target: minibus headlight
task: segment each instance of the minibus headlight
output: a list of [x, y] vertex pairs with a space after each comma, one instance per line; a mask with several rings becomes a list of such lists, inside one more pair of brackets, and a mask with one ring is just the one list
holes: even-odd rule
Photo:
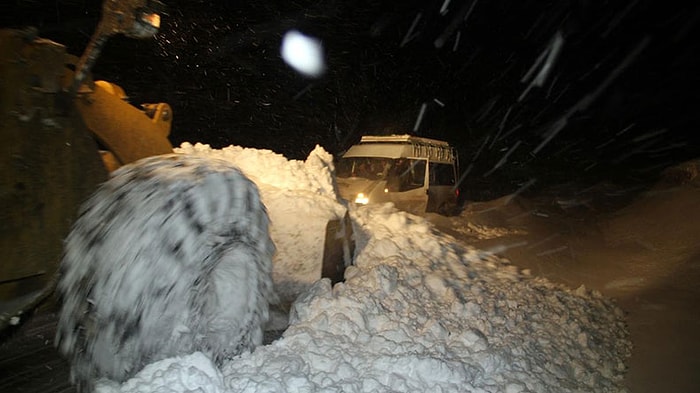
[[364, 193], [359, 193], [355, 199], [355, 203], [360, 204], [368, 204], [369, 200], [370, 199], [363, 194]]

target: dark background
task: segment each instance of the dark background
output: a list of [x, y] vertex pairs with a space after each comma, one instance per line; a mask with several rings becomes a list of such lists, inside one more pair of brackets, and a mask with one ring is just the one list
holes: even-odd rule
[[[452, 0], [443, 14], [441, 1], [230, 1], [166, 0], [167, 14], [162, 16], [162, 29], [154, 39], [139, 41], [122, 37], [111, 38], [92, 72], [96, 78], [121, 84], [135, 105], [146, 102], [168, 102], [176, 113], [170, 140], [177, 146], [183, 141], [208, 143], [214, 147], [234, 145], [270, 149], [295, 159], [304, 159], [317, 143], [337, 155], [365, 134], [408, 133], [446, 140], [459, 149], [462, 171], [469, 170], [462, 185], [463, 195], [470, 199], [492, 198], [531, 185], [530, 189], [575, 181], [581, 187], [607, 181], [632, 184], [648, 184], [667, 166], [700, 156], [697, 114], [700, 110], [698, 44], [699, 5], [640, 0], [625, 2], [599, 1], [558, 1]], [[37, 26], [41, 36], [65, 44], [71, 54], [81, 54], [100, 16], [101, 1], [44, 1], [14, 0], [0, 6], [2, 27]], [[289, 68], [279, 56], [282, 35], [293, 28], [323, 40], [328, 71], [319, 79], [307, 79]], [[523, 78], [554, 39], [556, 33], [564, 39], [561, 51], [543, 85], [526, 91], [531, 81]], [[415, 133], [414, 128], [423, 103], [426, 111]]]

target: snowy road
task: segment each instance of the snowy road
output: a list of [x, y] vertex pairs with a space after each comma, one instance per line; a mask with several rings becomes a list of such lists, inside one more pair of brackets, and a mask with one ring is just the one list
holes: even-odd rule
[[[491, 211], [493, 221], [473, 221], [474, 216], [464, 215], [448, 220], [450, 233], [464, 235], [459, 241], [438, 231], [425, 220], [397, 211], [387, 205], [353, 209], [352, 216], [358, 237], [356, 265], [348, 270], [345, 283], [333, 287], [320, 281], [299, 298], [292, 311], [290, 327], [279, 340], [231, 360], [218, 369], [202, 354], [156, 362], [125, 383], [103, 382], [99, 388], [105, 392], [155, 391], [166, 386], [176, 392], [200, 387], [204, 391], [244, 392], [249, 391], [422, 391], [440, 389], [444, 391], [618, 391], [626, 385], [634, 392], [657, 391], [673, 386], [673, 391], [692, 391], [697, 360], [696, 342], [691, 334], [697, 327], [698, 292], [690, 290], [699, 270], [696, 250], [684, 243], [674, 248], [656, 239], [646, 239], [663, 257], [675, 256], [676, 268], [660, 285], [648, 285], [651, 277], [660, 277], [652, 264], [641, 264], [627, 242], [618, 243], [611, 249], [596, 247], [599, 237], [582, 235], [590, 229], [584, 226], [568, 232], [544, 223], [552, 220], [520, 222], [541, 216], [523, 215], [515, 204]], [[10, 342], [13, 351], [3, 351], [2, 368], [13, 375], [0, 381], [3, 391], [69, 391], [65, 364], [51, 357], [51, 339], [46, 326], [39, 331], [23, 330], [20, 335], [34, 340], [32, 346]], [[625, 219], [653, 211], [653, 204], [610, 219], [609, 236], [637, 223]], [[575, 289], [579, 283], [616, 297], [626, 316], [608, 299], [584, 289], [570, 290], [536, 276], [568, 284]], [[625, 322], [629, 323], [635, 347], [627, 380], [623, 380], [629, 349]], [[271, 168], [264, 161], [255, 162], [255, 150], [237, 150], [254, 169]], [[28, 354], [44, 353], [47, 365], [32, 365]], [[489, 249], [512, 258], [515, 266], [483, 250]], [[575, 261], [559, 252], [564, 248], [576, 251]], [[694, 237], [692, 226], [678, 230]], [[323, 176], [307, 176], [308, 181], [322, 181]], [[315, 187], [318, 196], [329, 188]], [[295, 161], [289, 166], [303, 171]], [[503, 244], [522, 244], [510, 249]], [[275, 183], [268, 172], [267, 182]]]

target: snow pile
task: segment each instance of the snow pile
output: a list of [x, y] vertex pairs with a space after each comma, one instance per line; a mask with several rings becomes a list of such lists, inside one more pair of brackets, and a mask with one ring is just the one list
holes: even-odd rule
[[296, 295], [307, 289], [321, 276], [321, 272], [326, 226], [329, 220], [343, 218], [347, 208], [339, 202], [333, 175], [333, 157], [322, 148], [318, 147], [310, 153], [306, 161], [288, 160], [283, 156], [268, 150], [260, 150], [235, 146], [229, 146], [222, 149], [213, 149], [208, 145], [199, 143], [193, 144], [183, 143], [180, 148], [173, 149], [178, 153], [219, 158], [235, 164], [245, 175], [256, 183], [260, 191], [262, 201], [267, 208], [270, 220], [270, 233], [278, 251], [274, 258], [273, 278], [276, 286], [276, 290], [283, 303], [291, 302]]
[[[583, 288], [573, 291], [524, 274], [508, 263], [490, 254], [458, 244], [453, 238], [438, 233], [425, 220], [396, 210], [390, 205], [360, 207], [351, 211], [357, 237], [356, 265], [346, 271], [346, 282], [331, 287], [327, 280], [318, 281], [299, 297], [293, 307], [289, 327], [281, 339], [224, 363], [221, 379], [197, 353], [183, 359], [170, 359], [153, 364], [121, 387], [105, 381], [98, 389], [105, 392], [124, 392], [183, 391], [184, 381], [196, 380], [186, 389], [210, 392], [415, 392], [433, 391], [508, 392], [621, 391], [626, 358], [630, 355], [630, 343], [621, 311], [597, 293], [591, 293]], [[277, 156], [248, 149], [249, 159], [261, 163], [268, 157], [272, 162], [258, 169], [305, 178], [324, 178], [294, 173], [303, 165], [290, 160], [286, 168]], [[273, 179], [276, 173], [259, 173], [253, 180], [284, 183], [284, 179]], [[308, 210], [324, 208], [313, 204]]]
[[270, 186], [280, 189], [311, 192], [317, 194], [337, 198], [335, 182], [333, 178], [333, 157], [321, 147], [317, 146], [309, 155], [306, 161], [288, 160], [283, 155], [267, 150], [262, 150], [230, 145], [222, 149], [212, 149], [209, 145], [200, 143], [193, 144], [185, 142], [178, 148], [173, 149], [177, 153], [198, 155], [219, 158], [233, 163], [248, 177], [261, 187]]
[[184, 393], [195, 391], [201, 393], [218, 393], [223, 392], [223, 375], [213, 362], [205, 355], [200, 352], [196, 352], [191, 355], [166, 359], [147, 366], [133, 378], [127, 381], [120, 387], [118, 383], [104, 379], [100, 380], [97, 387], [97, 391], [106, 392], [153, 392]]
[[498, 258], [456, 245], [449, 239], [433, 232], [426, 222], [386, 206], [361, 208], [352, 215], [367, 236], [357, 258], [357, 266], [346, 273], [346, 283], [330, 288], [327, 282], [321, 282], [295, 304], [291, 326], [280, 341], [228, 363], [224, 369], [226, 385], [233, 392], [259, 392], [258, 381], [265, 381], [264, 391], [336, 391], [341, 392], [402, 391], [529, 391], [614, 391], [619, 389], [630, 347], [621, 312], [598, 295], [587, 294], [585, 290], [570, 292], [544, 281], [524, 276]]

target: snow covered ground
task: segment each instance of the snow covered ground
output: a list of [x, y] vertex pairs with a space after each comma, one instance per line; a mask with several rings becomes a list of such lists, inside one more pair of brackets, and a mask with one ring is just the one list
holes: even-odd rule
[[[504, 392], [621, 391], [631, 345], [623, 314], [610, 300], [583, 287], [574, 291], [533, 276], [489, 252], [468, 247], [437, 230], [427, 220], [395, 210], [391, 204], [350, 209], [357, 242], [354, 265], [346, 270], [346, 281], [332, 287], [327, 279], [288, 288], [288, 292], [302, 291], [290, 310], [289, 325], [282, 338], [226, 362], [219, 370], [202, 352], [155, 362], [124, 384], [103, 380], [96, 386], [99, 392], [452, 392]], [[224, 158], [237, 164], [258, 186], [271, 214], [273, 240], [277, 225], [300, 227], [297, 236], [314, 236], [279, 245], [276, 260], [294, 260], [300, 277], [304, 277], [303, 252], [293, 244], [322, 242], [320, 232], [304, 227], [310, 215], [335, 218], [345, 210], [335, 194], [330, 154], [317, 147], [305, 162], [290, 160], [269, 151], [232, 147], [216, 150], [204, 145], [183, 144], [176, 152]], [[285, 290], [283, 276], [278, 270], [275, 277], [279, 290]]]

